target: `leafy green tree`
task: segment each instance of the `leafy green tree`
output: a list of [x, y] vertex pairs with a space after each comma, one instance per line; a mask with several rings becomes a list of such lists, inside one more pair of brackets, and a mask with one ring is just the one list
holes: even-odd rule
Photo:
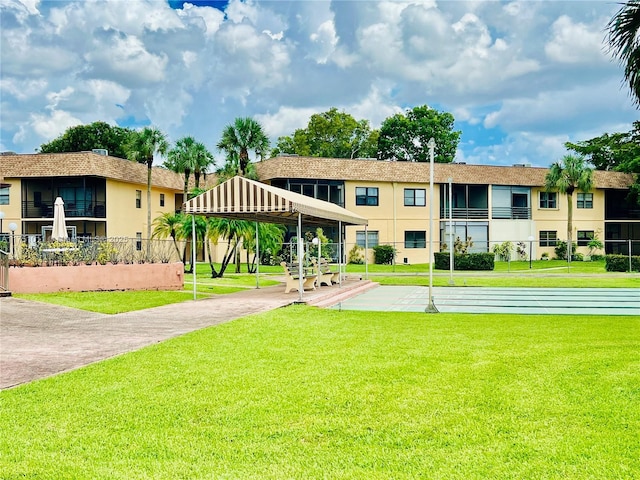
[[[573, 214], [573, 194], [576, 189], [586, 193], [591, 191], [593, 187], [593, 170], [587, 166], [585, 159], [581, 156], [571, 155], [565, 155], [561, 160], [551, 165], [550, 169], [545, 178], [545, 189], [548, 191], [558, 191], [563, 194], [567, 194], [568, 206], [567, 233], [567, 244], [572, 246]], [[572, 256], [568, 255], [568, 261], [570, 262]]]
[[87, 125], [80, 125], [68, 128], [63, 134], [50, 142], [42, 144], [38, 151], [42, 153], [58, 153], [88, 151], [95, 149], [106, 149], [111, 157], [127, 158], [124, 146], [131, 131], [130, 129], [111, 125], [105, 122], [98, 121]]
[[200, 178], [201, 174], [207, 170], [214, 162], [213, 156], [202, 143], [198, 142], [191, 136], [187, 136], [177, 140], [175, 146], [168, 153], [168, 159], [164, 163], [165, 167], [177, 173], [184, 175], [184, 186], [183, 190], [184, 200], [188, 199], [188, 184], [192, 172], [195, 178], [195, 188], [199, 189]]
[[454, 118], [452, 114], [445, 112], [440, 112], [425, 105], [416, 107], [403, 113], [399, 113], [388, 118], [382, 124], [378, 141], [377, 157], [382, 160], [409, 161], [426, 162], [430, 161], [428, 145], [430, 138], [434, 138], [436, 145], [433, 161], [441, 163], [449, 163], [454, 160], [461, 133], [460, 131], [454, 131]]
[[[151, 196], [152, 170], [155, 154], [165, 155], [168, 149], [169, 145], [165, 134], [155, 127], [144, 127], [142, 130], [131, 132], [125, 145], [125, 150], [129, 159], [136, 162], [146, 164], [148, 169], [147, 176], [147, 239], [151, 239]], [[150, 243], [147, 241], [147, 253], [150, 254]]]
[[568, 148], [583, 156], [599, 170], [614, 170], [634, 174], [634, 182], [630, 188], [630, 200], [634, 200], [640, 205], [640, 121], [635, 121], [631, 131], [624, 133], [605, 134], [589, 140], [574, 143], [568, 142], [564, 145]]
[[237, 170], [239, 175], [245, 176], [250, 160], [249, 151], [254, 151], [257, 157], [261, 159], [268, 154], [270, 143], [260, 123], [250, 117], [236, 118], [234, 123], [227, 125], [223, 131], [222, 138], [216, 146], [227, 154], [227, 162], [232, 161], [237, 161]]
[[635, 104], [640, 106], [640, 1], [636, 0], [632, 0], [626, 2], [610, 21], [607, 26], [607, 39], [611, 50], [624, 66], [624, 77], [629, 86]]
[[332, 107], [329, 111], [312, 115], [306, 128], [296, 130], [292, 136], [284, 136], [279, 138], [273, 154], [288, 153], [309, 156], [339, 158], [374, 157], [377, 150], [378, 130], [371, 130], [368, 120], [357, 120], [351, 115]]

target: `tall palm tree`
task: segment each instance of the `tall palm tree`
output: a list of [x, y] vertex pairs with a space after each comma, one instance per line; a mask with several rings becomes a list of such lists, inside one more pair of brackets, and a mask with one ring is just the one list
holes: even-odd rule
[[[148, 169], [147, 178], [147, 239], [148, 241], [151, 237], [151, 229], [152, 225], [151, 216], [151, 196], [152, 168], [155, 154], [165, 155], [169, 147], [166, 135], [158, 129], [154, 127], [144, 127], [142, 130], [131, 133], [125, 146], [125, 150], [129, 159], [136, 162], [146, 164]], [[150, 254], [150, 242], [147, 241], [147, 256]]]
[[635, 103], [640, 105], [640, 1], [638, 0], [627, 1], [607, 25], [609, 46], [614, 55], [618, 58], [625, 67], [624, 74], [625, 79], [628, 83]]
[[174, 148], [169, 151], [167, 156], [168, 160], [164, 163], [165, 167], [179, 174], [184, 174], [184, 180], [183, 197], [185, 201], [189, 198], [188, 193], [189, 180], [192, 172], [194, 174], [195, 184], [195, 189], [199, 188], [201, 175], [207, 171], [208, 167], [214, 164], [214, 160], [213, 156], [202, 143], [198, 142], [191, 136], [185, 136], [177, 141]]
[[200, 178], [202, 174], [206, 175], [208, 168], [215, 165], [215, 161], [213, 156], [202, 143], [196, 142], [193, 148], [193, 170], [195, 182], [195, 188], [200, 189]]
[[567, 195], [568, 205], [567, 236], [567, 257], [570, 264], [573, 251], [572, 235], [573, 225], [572, 221], [573, 213], [573, 194], [576, 189], [586, 193], [592, 190], [593, 186], [593, 170], [587, 166], [585, 159], [581, 156], [569, 155], [565, 155], [561, 160], [551, 165], [550, 169], [545, 178], [545, 189], [548, 191], [556, 190]]
[[176, 141], [175, 146], [168, 152], [167, 159], [164, 164], [165, 167], [177, 173], [184, 175], [183, 200], [187, 200], [188, 185], [194, 162], [193, 159], [193, 149], [196, 142], [193, 136], [186, 136]]
[[222, 139], [217, 145], [218, 148], [226, 152], [228, 159], [238, 160], [238, 174], [244, 176], [247, 171], [247, 167], [249, 163], [249, 151], [253, 150], [256, 155], [261, 159], [267, 154], [270, 144], [269, 140], [259, 122], [249, 117], [243, 118], [236, 118], [233, 124], [227, 125], [223, 131]]

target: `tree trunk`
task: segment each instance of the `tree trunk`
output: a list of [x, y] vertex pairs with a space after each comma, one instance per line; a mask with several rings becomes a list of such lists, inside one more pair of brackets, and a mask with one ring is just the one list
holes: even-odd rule
[[572, 194], [567, 194], [568, 204], [568, 211], [567, 234], [567, 254], [568, 264], [572, 263], [571, 262], [572, 252], [572, 223], [573, 207]]
[[190, 169], [185, 169], [184, 173], [185, 177], [184, 185], [183, 198], [183, 202], [186, 202], [188, 199], [188, 186], [190, 175]]
[[146, 250], [147, 260], [148, 262], [150, 259], [150, 249], [151, 227], [151, 189], [152, 173], [152, 169], [153, 157], [152, 159], [147, 161], [148, 170], [147, 181], [147, 227], [146, 232], [147, 234], [146, 238], [147, 246]]

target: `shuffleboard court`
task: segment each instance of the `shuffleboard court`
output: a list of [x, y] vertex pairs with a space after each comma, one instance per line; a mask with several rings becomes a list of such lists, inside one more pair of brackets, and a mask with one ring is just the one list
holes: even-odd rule
[[[624, 315], [640, 316], [640, 290], [624, 288], [617, 289], [591, 288], [529, 288], [451, 287], [433, 287], [434, 306], [441, 312], [474, 313], [506, 313], [521, 314]], [[380, 286], [355, 297], [343, 301], [331, 308], [349, 310], [424, 312], [428, 302], [428, 288], [415, 286]]]

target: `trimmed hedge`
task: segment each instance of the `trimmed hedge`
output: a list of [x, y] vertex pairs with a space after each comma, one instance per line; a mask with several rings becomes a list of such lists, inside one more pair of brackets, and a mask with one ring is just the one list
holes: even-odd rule
[[[629, 256], [625, 255], [605, 255], [605, 267], [606, 271], [613, 272], [629, 272]], [[631, 267], [632, 271], [640, 271], [640, 256], [631, 256]]]
[[[457, 254], [454, 254], [454, 270], [494, 270], [495, 253], [481, 253]], [[443, 252], [434, 252], [434, 258], [435, 260], [434, 265], [435, 269], [448, 270], [450, 267], [449, 259], [451, 254]]]

